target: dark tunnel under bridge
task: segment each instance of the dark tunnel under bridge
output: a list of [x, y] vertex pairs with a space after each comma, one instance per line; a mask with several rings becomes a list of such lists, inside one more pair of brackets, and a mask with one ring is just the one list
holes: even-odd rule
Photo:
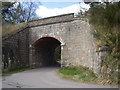
[[34, 61], [38, 63], [37, 66], [37, 67], [42, 66], [60, 66], [61, 52], [61, 46], [59, 45], [61, 45], [60, 41], [59, 41], [56, 39], [52, 37], [45, 37], [41, 38], [34, 43], [33, 45], [35, 49], [34, 56]]

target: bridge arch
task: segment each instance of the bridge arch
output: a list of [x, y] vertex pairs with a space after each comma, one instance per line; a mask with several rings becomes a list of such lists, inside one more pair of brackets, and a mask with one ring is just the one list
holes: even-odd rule
[[50, 37], [55, 39], [59, 41], [61, 44], [61, 46], [65, 45], [65, 42], [64, 41], [60, 36], [48, 34], [43, 34], [39, 36], [36, 36], [38, 37], [34, 39], [31, 43], [32, 46], [34, 46], [34, 43], [41, 39], [46, 37]]
[[57, 39], [56, 38], [47, 36], [48, 37], [44, 37], [40, 38], [33, 43], [32, 45], [34, 48], [34, 53], [32, 53], [33, 57], [33, 59], [36, 63], [35, 62], [35, 66], [39, 67], [40, 66], [60, 66], [61, 56], [61, 41], [60, 41]]

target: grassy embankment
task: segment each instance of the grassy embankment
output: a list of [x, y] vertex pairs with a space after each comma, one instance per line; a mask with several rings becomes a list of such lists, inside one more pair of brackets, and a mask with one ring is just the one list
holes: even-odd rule
[[59, 71], [60, 75], [65, 78], [68, 79], [78, 81], [84, 82], [95, 83], [97, 82], [97, 76], [92, 72], [93, 71], [85, 67], [80, 66], [82, 67], [71, 67], [61, 68]]
[[102, 80], [103, 78], [102, 82], [105, 82], [111, 84], [116, 84], [120, 83], [120, 52], [120, 2], [114, 2], [116, 3], [112, 3], [106, 4], [106, 5], [104, 8], [102, 4], [100, 4], [96, 5], [90, 8], [89, 12], [90, 14], [90, 24], [92, 24], [94, 28], [92, 31], [92, 33], [96, 39], [96, 45], [98, 48], [103, 46], [107, 46], [111, 48], [111, 50], [108, 55], [103, 59], [105, 60], [102, 60], [101, 64], [101, 68], [100, 73]]
[[94, 75], [93, 71], [86, 67], [85, 67], [79, 66], [81, 67], [71, 67], [61, 68], [58, 72], [58, 73], [60, 76], [61, 77], [66, 79], [75, 81], [79, 82], [92, 84], [105, 85], [117, 86], [117, 84], [115, 83], [110, 83], [106, 81], [107, 80], [100, 77], [98, 77], [95, 73]]
[[23, 28], [28, 24], [26, 23], [19, 23], [21, 24], [16, 24], [4, 25], [2, 27], [2, 36], [5, 36], [15, 32], [21, 28]]

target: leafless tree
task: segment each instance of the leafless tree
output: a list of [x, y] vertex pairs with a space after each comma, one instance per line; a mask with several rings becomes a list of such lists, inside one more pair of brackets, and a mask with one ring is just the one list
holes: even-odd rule
[[8, 24], [11, 23], [18, 23], [25, 22], [35, 19], [37, 16], [35, 12], [40, 3], [38, 2], [15, 2], [13, 6], [14, 7], [10, 7], [7, 12], [6, 14], [5, 12], [4, 18], [7, 22]]
[[21, 3], [19, 2], [18, 8], [20, 16], [19, 18], [20, 20], [18, 21], [22, 22], [26, 22], [34, 19], [35, 17], [36, 19], [36, 15], [35, 11], [37, 8], [37, 3], [35, 2], [23, 2]]

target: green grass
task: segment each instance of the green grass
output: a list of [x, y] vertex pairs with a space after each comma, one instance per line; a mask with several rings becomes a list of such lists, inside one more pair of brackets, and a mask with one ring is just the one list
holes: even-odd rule
[[89, 83], [101, 85], [105, 85], [116, 86], [118, 85], [117, 81], [118, 83], [118, 79], [117, 76], [116, 79], [112, 79], [115, 78], [115, 77], [111, 76], [113, 77], [110, 79], [105, 78], [100, 76], [98, 78], [93, 72], [93, 71], [88, 68], [80, 66], [81, 67], [71, 67], [61, 68], [58, 72], [61, 77], [62, 75], [62, 79], [63, 78], [76, 81], [85, 83]]
[[98, 78], [97, 79], [96, 75], [92, 72], [93, 71], [85, 67], [66, 67], [68, 68], [63, 68], [59, 70], [59, 73], [63, 74], [65, 77], [65, 78], [75, 80], [84, 82], [88, 82], [95, 83], [96, 82]]
[[29, 67], [22, 67], [18, 68], [10, 69], [9, 71], [5, 72], [1, 72], [0, 75], [4, 76], [7, 75], [19, 72], [24, 71], [30, 69]]

